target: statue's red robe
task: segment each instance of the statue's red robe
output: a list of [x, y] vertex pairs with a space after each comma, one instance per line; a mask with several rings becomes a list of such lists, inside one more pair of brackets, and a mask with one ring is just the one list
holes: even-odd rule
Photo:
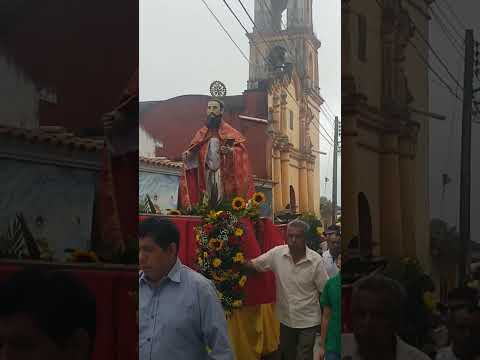
[[[249, 198], [254, 194], [255, 190], [248, 153], [245, 144], [246, 140], [244, 136], [222, 119], [218, 132], [219, 137], [222, 145], [233, 146], [233, 153], [229, 155], [222, 155], [221, 164], [221, 176], [224, 193], [223, 199], [229, 199], [235, 196], [241, 196], [245, 198]], [[187, 150], [196, 152], [199, 164], [198, 168], [185, 170], [180, 182], [180, 206], [184, 208], [189, 208], [200, 201], [202, 193], [206, 191], [205, 176], [205, 165], [208, 148], [208, 142], [211, 137], [209, 133], [208, 129], [205, 125], [196, 133]]]

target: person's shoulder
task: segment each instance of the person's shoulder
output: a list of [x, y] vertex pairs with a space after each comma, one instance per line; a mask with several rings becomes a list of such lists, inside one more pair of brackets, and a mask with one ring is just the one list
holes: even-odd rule
[[273, 255], [280, 255], [280, 256], [284, 254], [288, 253], [288, 245], [278, 245], [267, 251], [269, 252]]
[[182, 280], [186, 280], [188, 286], [195, 288], [202, 293], [207, 292], [212, 289], [213, 284], [212, 281], [207, 278], [203, 275], [183, 264], [181, 268], [181, 272]]
[[411, 360], [430, 360], [430, 357], [418, 349], [408, 344], [399, 338], [397, 339], [398, 343], [398, 350], [399, 360]]
[[444, 347], [438, 350], [437, 354], [436, 355], [435, 360], [450, 360], [455, 359], [451, 346], [447, 346], [449, 347]]
[[322, 255], [321, 255], [317, 252], [313, 250], [308, 247], [307, 246], [307, 250], [306, 250], [308, 254], [313, 260], [320, 261], [322, 259]]

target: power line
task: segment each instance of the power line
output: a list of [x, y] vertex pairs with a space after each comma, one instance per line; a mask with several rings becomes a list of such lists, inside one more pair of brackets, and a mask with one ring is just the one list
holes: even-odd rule
[[436, 13], [432, 7], [432, 14], [435, 19], [438, 23], [439, 26], [441, 30], [444, 34], [446, 38], [452, 45], [454, 48], [463, 60], [464, 57], [462, 45], [457, 42], [455, 38], [450, 32], [442, 20]]
[[[426, 38], [421, 32], [419, 29], [420, 29], [417, 25], [413, 20], [411, 20], [417, 30], [417, 32], [416, 32], [427, 45], [432, 52], [450, 76], [458, 86], [462, 89], [464, 88], [460, 85], [460, 84], [456, 78], [450, 71], [447, 66], [430, 43]], [[411, 38], [409, 41], [412, 44]]]
[[420, 51], [414, 44], [414, 43], [410, 41], [411, 46], [416, 50], [418, 56], [422, 61], [430, 70], [430, 71], [434, 73], [443, 85], [449, 90], [451, 94], [461, 102], [462, 100], [454, 93], [452, 89], [442, 78], [438, 73], [428, 62], [423, 56]]
[[237, 16], [236, 14], [230, 6], [226, 0], [223, 0], [223, 2], [227, 7], [231, 13], [235, 18], [240, 25], [244, 30], [246, 33], [250, 33], [249, 32]]
[[461, 29], [466, 29], [467, 27], [459, 18], [452, 7], [450, 5], [448, 0], [442, 0], [446, 5], [450, 11], [450, 13], [454, 15], [455, 18], [459, 24]]
[[[319, 126], [324, 130], [326, 135], [328, 139], [324, 136], [317, 125], [313, 121], [312, 123], [316, 128], [320, 135], [332, 146], [334, 145], [330, 143], [334, 141], [333, 140], [326, 129], [323, 126], [318, 118], [317, 122]], [[253, 25], [254, 29], [258, 27], [241, 0], [238, 0]], [[242, 28], [246, 29], [234, 12], [225, 0], [222, 1], [226, 4], [230, 11], [235, 17], [242, 27]], [[285, 89], [286, 93], [290, 96], [293, 101], [300, 107], [300, 105], [297, 100], [290, 92], [287, 87]], [[261, 56], [267, 64], [268, 62], [264, 54], [257, 47], [257, 51]], [[260, 32], [258, 33], [264, 43], [267, 44], [266, 40]], [[272, 28], [273, 26], [273, 16], [270, 10], [269, 10], [272, 17]], [[289, 48], [287, 43], [287, 48], [286, 50], [290, 52]], [[268, 7], [264, 1], [265, 6]], [[321, 111], [323, 109], [320, 107]]]
[[211, 14], [215, 19], [220, 26], [240, 52], [241, 54], [248, 63], [250, 63], [249, 59], [248, 58], [239, 46], [232, 37], [228, 31], [223, 25], [221, 22], [208, 5], [205, 0], [201, 0], [207, 8]]
[[[453, 24], [445, 13], [441, 6], [436, 2], [435, 1], [432, 5], [436, 5], [439, 11], [442, 16], [451, 27], [460, 40], [463, 41], [463, 35], [458, 31], [456, 26]], [[432, 13], [433, 11], [433, 6], [432, 7]]]
[[[460, 101], [462, 101], [453, 91], [451, 87], [447, 84], [433, 67], [429, 64], [428, 60], [424, 58], [421, 52], [415, 45], [411, 39], [409, 39], [410, 45], [416, 50], [417, 54], [422, 61], [438, 78], [449, 90], [453, 96], [457, 98]], [[420, 31], [418, 29], [420, 28], [412, 21], [418, 31], [417, 32], [420, 36], [426, 43], [443, 65], [459, 87], [463, 89], [457, 80], [450, 72], [446, 66], [440, 58], [436, 52]], [[376, 0], [377, 5], [379, 6], [382, 11], [384, 10], [383, 6], [379, 2], [379, 0]]]

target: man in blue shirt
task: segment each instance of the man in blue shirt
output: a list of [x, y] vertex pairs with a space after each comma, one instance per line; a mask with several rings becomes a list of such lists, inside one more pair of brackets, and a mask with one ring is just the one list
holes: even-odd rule
[[200, 274], [183, 265], [177, 256], [179, 244], [179, 232], [175, 225], [166, 218], [151, 218], [145, 220], [139, 224], [139, 259], [141, 270], [139, 284], [139, 360], [173, 359], [178, 360], [233, 360], [234, 356], [228, 339], [225, 315], [213, 284]]

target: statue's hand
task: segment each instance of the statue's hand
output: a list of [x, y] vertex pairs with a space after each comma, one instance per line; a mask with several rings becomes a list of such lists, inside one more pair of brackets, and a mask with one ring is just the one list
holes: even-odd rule
[[192, 154], [191, 152], [187, 150], [188, 151], [183, 152], [182, 154], [182, 158], [184, 162], [186, 162], [191, 158]]
[[220, 149], [220, 153], [224, 155], [229, 155], [233, 153], [233, 148], [228, 146], [221, 146]]

